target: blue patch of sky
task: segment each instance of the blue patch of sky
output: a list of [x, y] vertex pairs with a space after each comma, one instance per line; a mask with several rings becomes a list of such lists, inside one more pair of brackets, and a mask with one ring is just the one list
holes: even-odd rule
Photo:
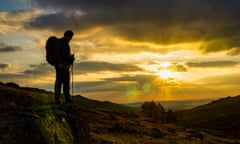
[[29, 9], [30, 7], [29, 3], [28, 5], [26, 1], [27, 0], [1, 0], [0, 5], [0, 12], [3, 11], [12, 11], [16, 10]]

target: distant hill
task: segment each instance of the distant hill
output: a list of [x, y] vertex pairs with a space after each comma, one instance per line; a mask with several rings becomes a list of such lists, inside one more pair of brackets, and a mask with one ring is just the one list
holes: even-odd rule
[[216, 100], [204, 105], [191, 109], [178, 112], [177, 115], [179, 124], [186, 125], [184, 126], [197, 127], [206, 128], [216, 130], [220, 130], [228, 132], [229, 131], [233, 132], [233, 131], [240, 134], [240, 96], [236, 96], [234, 97], [229, 97], [223, 98]]
[[[184, 110], [186, 109], [190, 109], [201, 105], [206, 104], [214, 100], [212, 99], [198, 99], [194, 100], [180, 100], [164, 101], [154, 101], [157, 103], [161, 103], [162, 106], [166, 109], [170, 109], [174, 111]], [[131, 107], [141, 107], [141, 105], [145, 102], [138, 102], [134, 103], [126, 103], [122, 105], [125, 105]]]
[[73, 99], [74, 103], [85, 106], [96, 108], [110, 109], [110, 110], [126, 112], [139, 112], [139, 108], [136, 108], [123, 105], [114, 103], [107, 101], [101, 101], [90, 99], [87, 98], [79, 95], [75, 96], [73, 96]]

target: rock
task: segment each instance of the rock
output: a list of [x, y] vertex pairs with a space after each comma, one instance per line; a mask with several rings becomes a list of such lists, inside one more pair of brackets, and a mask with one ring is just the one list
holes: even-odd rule
[[7, 144], [47, 144], [51, 143], [64, 144], [90, 144], [90, 138], [88, 122], [80, 117], [77, 112], [72, 109], [71, 106], [61, 105], [60, 106], [54, 105], [46, 105], [48, 106], [38, 108], [30, 109], [25, 109], [21, 110], [17, 109], [5, 111], [1, 111], [0, 116], [0, 143]]
[[38, 125], [35, 124], [35, 120], [36, 118], [31, 112], [27, 111], [19, 111], [13, 110], [15, 111], [9, 111], [2, 113], [0, 113], [0, 143], [7, 144], [29, 144], [33, 143], [38, 144], [47, 144], [38, 126]]

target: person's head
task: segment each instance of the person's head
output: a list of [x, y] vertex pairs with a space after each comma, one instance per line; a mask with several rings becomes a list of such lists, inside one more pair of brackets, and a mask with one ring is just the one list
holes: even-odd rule
[[64, 36], [69, 42], [72, 38], [74, 34], [72, 30], [67, 30], [66, 32], [65, 30]]

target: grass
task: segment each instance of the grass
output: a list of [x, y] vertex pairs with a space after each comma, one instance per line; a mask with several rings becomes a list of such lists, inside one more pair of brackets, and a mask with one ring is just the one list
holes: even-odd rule
[[200, 106], [192, 109], [179, 112], [177, 114], [179, 124], [181, 124], [187, 126], [193, 126], [197, 127], [208, 128], [218, 130], [222, 130], [228, 132], [233, 131], [237, 134], [240, 129], [240, 120], [239, 122], [240, 114], [240, 106], [239, 108], [240, 100], [240, 96], [235, 96], [237, 97], [229, 97], [220, 99], [212, 102], [206, 105]]

